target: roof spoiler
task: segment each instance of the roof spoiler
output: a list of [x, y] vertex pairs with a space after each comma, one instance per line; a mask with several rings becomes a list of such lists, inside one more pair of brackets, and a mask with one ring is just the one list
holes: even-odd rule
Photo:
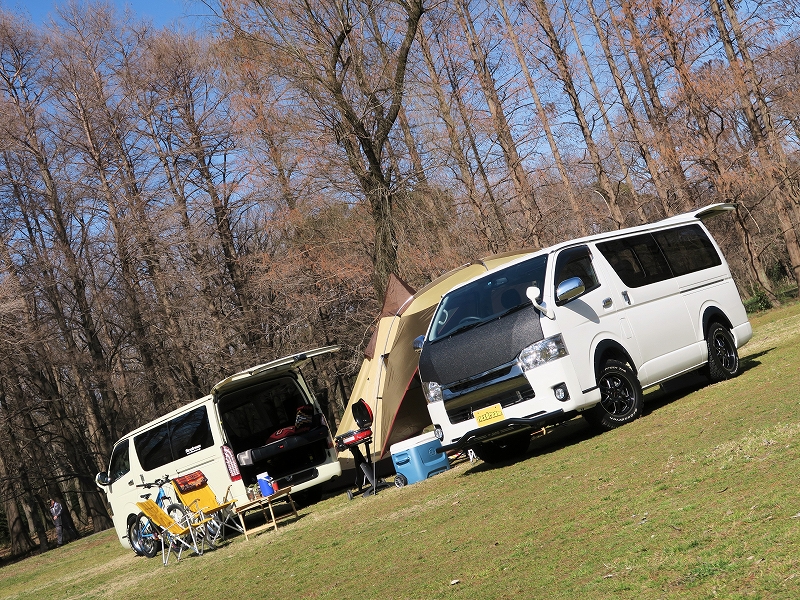
[[736, 205], [732, 203], [715, 203], [698, 210], [694, 213], [694, 217], [704, 221], [723, 213], [735, 210], [736, 209]]
[[736, 205], [732, 203], [715, 203], [695, 210], [675, 215], [656, 222], [651, 224], [654, 226], [691, 222], [693, 220], [699, 220], [703, 221], [723, 213], [731, 211], [736, 209]]

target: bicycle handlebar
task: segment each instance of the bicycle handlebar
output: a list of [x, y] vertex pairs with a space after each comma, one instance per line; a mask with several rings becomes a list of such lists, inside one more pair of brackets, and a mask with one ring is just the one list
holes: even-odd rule
[[163, 486], [171, 481], [168, 475], [164, 475], [163, 479], [157, 479], [152, 483], [148, 483], [136, 484], [135, 488], [136, 487], [146, 488], [159, 487], [159, 488]]

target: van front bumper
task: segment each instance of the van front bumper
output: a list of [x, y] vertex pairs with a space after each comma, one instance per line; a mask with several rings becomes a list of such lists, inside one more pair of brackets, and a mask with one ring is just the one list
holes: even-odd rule
[[495, 440], [518, 433], [540, 429], [546, 426], [560, 422], [568, 418], [569, 414], [560, 409], [555, 411], [538, 413], [529, 417], [515, 418], [510, 418], [485, 426], [474, 429], [468, 431], [457, 440], [450, 444], [444, 445], [435, 450], [440, 453], [447, 452], [451, 450], [465, 450], [486, 442]]

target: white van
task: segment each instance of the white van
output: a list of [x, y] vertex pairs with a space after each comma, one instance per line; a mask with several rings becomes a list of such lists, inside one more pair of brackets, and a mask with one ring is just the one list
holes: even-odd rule
[[266, 472], [283, 487], [290, 485], [300, 501], [311, 502], [321, 498], [321, 485], [342, 475], [329, 426], [317, 401], [300, 369], [314, 357], [340, 350], [338, 346], [329, 346], [273, 361], [236, 374], [216, 384], [209, 395], [194, 401], [127, 434], [114, 445], [107, 472], [99, 473], [96, 478], [97, 485], [105, 491], [112, 508], [114, 525], [122, 545], [129, 546], [129, 530], [139, 511], [135, 505], [148, 490], [138, 486], [143, 483], [150, 483], [166, 475], [170, 478], [201, 470], [220, 501], [230, 486], [231, 496], [243, 503], [247, 501], [246, 487], [257, 483], [257, 475]]
[[436, 435], [443, 443], [443, 450], [470, 449], [489, 463], [527, 451], [531, 432], [581, 414], [599, 429], [609, 429], [637, 418], [642, 413], [642, 389], [705, 366], [708, 376], [716, 382], [739, 374], [738, 349], [752, 337], [752, 329], [726, 261], [701, 220], [735, 208], [731, 204], [718, 204], [651, 224], [583, 238], [544, 249], [457, 286], [442, 297], [427, 332], [413, 343], [420, 353], [419, 372]]

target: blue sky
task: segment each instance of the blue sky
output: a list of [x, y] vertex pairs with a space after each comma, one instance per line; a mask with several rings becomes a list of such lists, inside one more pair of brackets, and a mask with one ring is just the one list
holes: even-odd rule
[[[117, 7], [121, 13], [127, 5], [139, 18], [150, 19], [156, 26], [167, 26], [177, 23], [182, 23], [188, 27], [192, 25], [196, 15], [207, 15], [211, 11], [198, 0], [106, 0], [111, 4]], [[0, 0], [0, 7], [29, 14], [35, 23], [40, 24], [45, 23], [48, 19], [48, 15], [55, 14], [55, 7], [66, 4], [68, 0]]]

